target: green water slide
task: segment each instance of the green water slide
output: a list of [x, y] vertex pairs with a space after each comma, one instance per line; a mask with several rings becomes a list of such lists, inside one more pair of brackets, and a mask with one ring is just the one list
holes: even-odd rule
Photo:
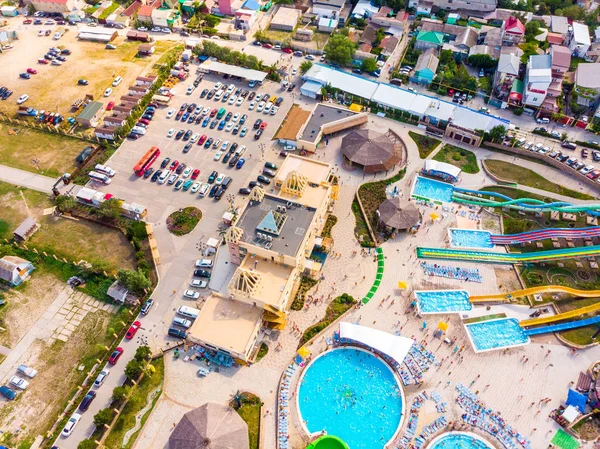
[[381, 283], [384, 272], [384, 255], [382, 249], [379, 247], [376, 248], [377, 260], [377, 271], [375, 280], [371, 288], [367, 294], [362, 300], [363, 303], [366, 304], [373, 298], [379, 287]]
[[321, 437], [309, 445], [306, 449], [349, 449], [348, 445], [341, 439], [335, 436], [331, 435], [326, 435]]

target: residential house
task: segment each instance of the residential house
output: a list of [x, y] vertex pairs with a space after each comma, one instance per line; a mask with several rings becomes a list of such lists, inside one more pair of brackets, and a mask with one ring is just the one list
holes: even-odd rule
[[318, 31], [322, 32], [331, 33], [338, 27], [338, 20], [331, 18], [320, 17], [318, 24]]
[[562, 34], [551, 32], [549, 32], [546, 38], [549, 44], [552, 45], [563, 45], [564, 41], [564, 37]]
[[370, 23], [385, 28], [386, 34], [390, 34], [396, 36], [401, 36], [408, 22], [408, 12], [401, 10], [394, 16], [392, 15], [393, 11], [390, 7], [383, 7], [370, 19]]
[[320, 18], [324, 17], [327, 18], [340, 19], [342, 10], [345, 4], [345, 0], [315, 0], [313, 2], [312, 13]]
[[141, 7], [143, 5], [141, 1], [137, 0], [132, 3], [124, 10], [122, 14], [127, 17], [132, 17]]
[[584, 106], [593, 106], [596, 101], [598, 100], [600, 92], [600, 63], [579, 63], [575, 73], [575, 90], [577, 94], [577, 104]]
[[242, 30], [246, 31], [250, 29], [255, 22], [257, 17], [257, 11], [242, 8], [235, 11], [235, 28], [238, 30]]
[[567, 38], [570, 29], [569, 18], [562, 16], [551, 16], [550, 25], [550, 31], [553, 33], [560, 34], [563, 38], [563, 40]]
[[547, 94], [548, 88], [552, 80], [551, 66], [552, 68], [552, 59], [550, 55], [533, 55], [529, 57], [524, 84], [524, 94], [523, 103], [529, 106], [539, 107], [543, 102]]
[[128, 88], [128, 94], [131, 95], [143, 95], [147, 94], [149, 90], [147, 87], [134, 85]]
[[68, 13], [72, 11], [74, 7], [74, 0], [31, 0], [31, 5], [38, 11], [56, 13]]
[[[421, 15], [425, 15], [427, 16], [431, 15], [434, 4], [433, 1], [427, 0], [417, 0], [418, 2], [416, 8], [416, 12], [417, 16]], [[409, 1], [409, 8], [413, 8], [415, 6], [411, 6], [411, 4]]]
[[467, 52], [468, 52], [470, 48], [477, 44], [479, 37], [477, 30], [471, 27], [463, 27], [463, 30], [459, 33], [455, 39], [452, 44], [456, 47]]
[[112, 111], [115, 112], [124, 113], [129, 115], [135, 106], [135, 104], [129, 103], [126, 102], [119, 105], [113, 107]]
[[443, 44], [444, 36], [441, 32], [424, 31], [420, 31], [417, 36], [415, 46], [416, 49], [424, 51], [429, 48], [439, 49]]
[[0, 259], [0, 279], [5, 281], [14, 286], [18, 286], [29, 277], [30, 273], [35, 269], [32, 263], [20, 257], [14, 256], [5, 256]]
[[[143, 43], [138, 46], [138, 55], [143, 56], [148, 56], [153, 54], [155, 50], [155, 44], [153, 43]], [[134, 87], [136, 86], [131, 86]]]
[[380, 46], [382, 49], [381, 54], [388, 57], [392, 55], [392, 54], [396, 48], [400, 40], [400, 38], [393, 36], [389, 36], [387, 37], [386, 37], [381, 41]]
[[518, 78], [520, 66], [520, 58], [514, 54], [501, 54], [498, 63], [497, 69], [494, 75], [493, 86], [493, 93], [495, 97], [504, 102], [508, 101], [509, 96], [513, 86], [513, 81]]
[[141, 76], [137, 77], [135, 81], [135, 85], [139, 86], [148, 87], [152, 86], [155, 82], [158, 76], [154, 75], [148, 75], [146, 76]]
[[103, 110], [103, 103], [97, 101], [93, 101], [88, 103], [79, 115], [75, 119], [81, 126], [88, 127], [96, 127]]
[[371, 44], [376, 40], [377, 36], [377, 31], [378, 27], [372, 26], [374, 25], [370, 24], [365, 27], [365, 28], [362, 33], [359, 40], [360, 43], [366, 43]]
[[521, 21], [517, 18], [512, 15], [509, 19], [504, 22], [501, 29], [502, 33], [502, 44], [506, 46], [517, 45], [521, 43], [524, 38], [525, 34], [525, 28]]
[[415, 67], [415, 77], [419, 83], [428, 84], [432, 82], [434, 78], [439, 64], [439, 60], [437, 56], [437, 51], [433, 48], [429, 48], [422, 53], [419, 57], [417, 63]]
[[179, 14], [177, 11], [170, 9], [154, 9], [151, 16], [153, 25], [163, 28], [168, 28], [172, 27], [178, 23], [179, 19]]
[[138, 9], [137, 14], [137, 19], [139, 22], [151, 24], [152, 22], [152, 13], [154, 10], [153, 6], [147, 5], [143, 5]]
[[500, 51], [498, 48], [483, 44], [478, 44], [471, 47], [469, 51], [468, 56], [478, 55], [482, 55], [484, 54], [489, 56], [493, 59], [498, 59], [500, 56]]
[[562, 95], [562, 84], [566, 73], [569, 69], [571, 61], [571, 53], [569, 49], [563, 46], [553, 45], [550, 49], [550, 54], [552, 62], [551, 70], [552, 80], [548, 88], [548, 92], [544, 101], [541, 106], [542, 112], [545, 112], [550, 115], [559, 112], [558, 98]]
[[591, 45], [591, 41], [587, 25], [575, 22], [574, 22], [569, 32], [567, 40], [567, 45], [571, 51], [573, 55], [577, 57], [584, 58]]
[[278, 10], [271, 21], [269, 28], [277, 30], [289, 31], [293, 31], [296, 27], [301, 16], [301, 11], [297, 9], [280, 6]]
[[128, 94], [128, 95], [121, 96], [120, 99], [122, 102], [126, 102], [135, 104], [139, 104], [139, 102], [143, 99], [144, 95], [135, 94], [135, 95]]
[[447, 11], [469, 11], [471, 14], [479, 12], [481, 13], [490, 12], [496, 9], [497, 0], [436, 0], [435, 5], [438, 9], [443, 9]]
[[98, 138], [110, 140], [115, 140], [115, 135], [116, 127], [99, 127], [101, 128], [96, 128], [94, 131], [96, 137]]
[[127, 117], [129, 116], [129, 114], [121, 113], [116, 113], [111, 116], [104, 117], [104, 127], [109, 127], [107, 128], [116, 127], [122, 127], [125, 125]]
[[379, 11], [379, 7], [374, 5], [368, 0], [359, 0], [358, 2], [352, 11], [351, 16], [354, 18], [367, 19], [371, 17]]

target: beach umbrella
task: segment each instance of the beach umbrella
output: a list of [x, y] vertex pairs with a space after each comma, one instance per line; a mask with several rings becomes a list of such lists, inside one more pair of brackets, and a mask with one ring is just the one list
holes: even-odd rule
[[434, 212], [433, 212], [428, 216], [434, 221], [435, 221], [439, 219], [440, 217], [439, 215]]
[[309, 354], [310, 356], [310, 350], [309, 350], [304, 346], [302, 346], [298, 351], [298, 356], [299, 354], [302, 358], [306, 358]]
[[424, 321], [422, 324], [422, 328], [425, 329], [427, 327], [427, 323]]
[[448, 323], [441, 321], [438, 324], [437, 328], [442, 331], [445, 332], [448, 330]]
[[398, 288], [400, 289], [404, 289], [408, 288], [408, 285], [406, 281], [399, 281], [398, 284]]

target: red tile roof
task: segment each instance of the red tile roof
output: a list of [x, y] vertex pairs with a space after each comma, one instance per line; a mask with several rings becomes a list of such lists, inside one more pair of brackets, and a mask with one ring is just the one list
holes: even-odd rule
[[141, 2], [136, 0], [130, 6], [126, 8], [122, 15], [124, 15], [128, 17], [132, 16], [142, 5], [142, 3]]
[[519, 19], [513, 16], [511, 16], [505, 23], [505, 31], [510, 31], [508, 32], [515, 33], [524, 34], [525, 32], [525, 28], [524, 26]]
[[47, 3], [65, 4], [67, 3], [67, 0], [35, 0], [38, 1], [36, 2]]
[[151, 17], [152, 13], [152, 12], [154, 9], [153, 7], [148, 5], [144, 5], [139, 8], [138, 13], [137, 11], [138, 16], [149, 17]]

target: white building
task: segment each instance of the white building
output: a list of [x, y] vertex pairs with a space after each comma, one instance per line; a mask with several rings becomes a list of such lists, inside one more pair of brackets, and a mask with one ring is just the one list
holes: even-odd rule
[[532, 55], [529, 59], [524, 84], [524, 104], [537, 107], [541, 105], [545, 98], [552, 79], [552, 59], [551, 55]]
[[320, 18], [327, 18], [338, 19], [343, 8], [346, 0], [315, 0], [313, 3], [312, 13], [316, 15]]
[[591, 43], [589, 32], [587, 25], [575, 22], [574, 22], [571, 29], [569, 30], [568, 41], [568, 47], [571, 51], [573, 55], [579, 57], [583, 58], [586, 54], [590, 47]]

